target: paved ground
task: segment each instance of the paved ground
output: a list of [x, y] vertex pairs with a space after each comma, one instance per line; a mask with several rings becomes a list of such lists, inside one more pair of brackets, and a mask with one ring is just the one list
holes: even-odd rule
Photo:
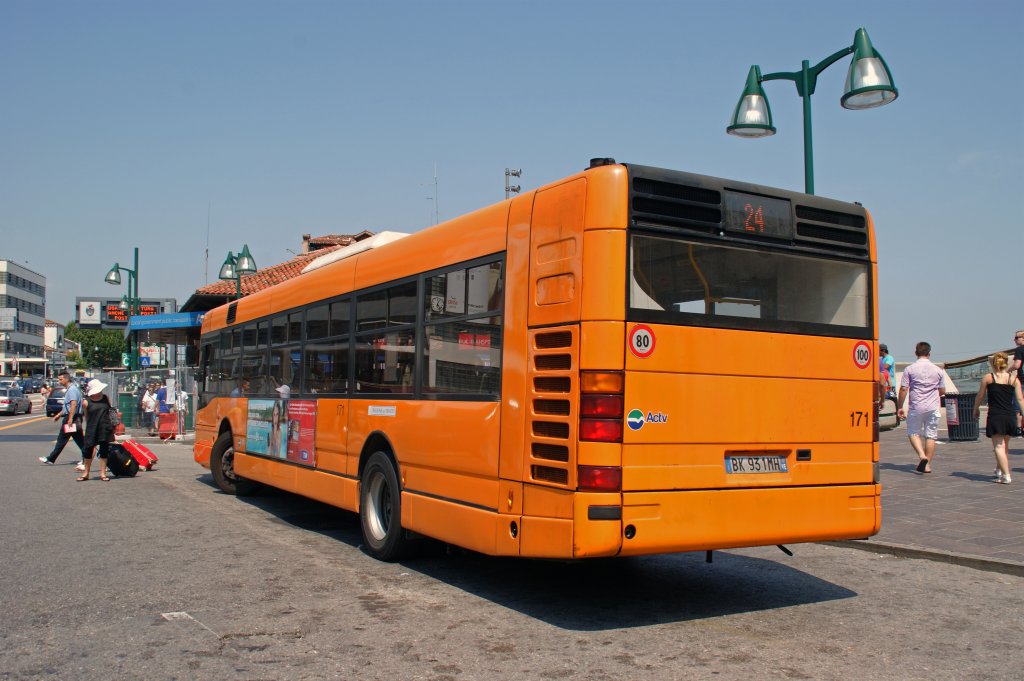
[[[1011, 439], [1009, 455], [1014, 482], [1008, 486], [991, 482], [994, 463], [990, 441], [982, 435], [975, 441], [949, 441], [943, 422], [932, 474], [918, 474], [915, 470], [917, 459], [907, 440], [905, 426], [884, 430], [880, 437], [881, 480], [883, 487], [883, 520], [881, 533], [867, 540], [842, 543], [852, 546], [900, 555], [923, 557], [1024, 576], [1024, 438]], [[161, 451], [174, 452], [174, 456], [190, 456], [191, 442], [162, 441], [157, 438], [139, 437], [161, 457]], [[883, 426], [890, 426], [893, 421], [883, 419]]]
[[[950, 442], [943, 424], [931, 474], [916, 473], [917, 458], [907, 441], [905, 425], [880, 434], [881, 477], [883, 488], [883, 521], [881, 533], [868, 540], [844, 544], [910, 556], [923, 557], [1024, 576], [1024, 438], [1011, 439], [1009, 456], [1014, 482], [1008, 486], [991, 482], [994, 462], [990, 441], [982, 435], [977, 441]], [[191, 442], [168, 443], [141, 437], [159, 454], [162, 448], [191, 448]]]
[[1009, 458], [1014, 481], [1011, 485], [994, 484], [992, 474], [995, 464], [990, 440], [981, 435], [977, 441], [949, 441], [945, 430], [940, 430], [932, 474], [916, 473], [917, 458], [907, 439], [905, 426], [882, 432], [880, 439], [881, 478], [883, 487], [883, 521], [881, 533], [864, 543], [925, 550], [956, 562], [973, 563], [972, 558], [984, 559], [988, 568], [1024, 575], [1024, 438], [1010, 439]]

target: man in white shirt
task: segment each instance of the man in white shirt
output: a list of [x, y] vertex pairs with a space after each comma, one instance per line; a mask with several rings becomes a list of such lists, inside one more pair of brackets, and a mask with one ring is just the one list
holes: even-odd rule
[[[917, 361], [905, 369], [902, 375], [898, 401], [898, 417], [906, 420], [909, 441], [919, 457], [917, 471], [921, 473], [930, 473], [932, 460], [934, 456], [940, 412], [941, 397], [945, 394], [944, 382], [945, 372], [930, 361], [931, 345], [926, 342], [919, 342], [915, 350]], [[905, 415], [903, 406], [909, 394], [909, 411]]]

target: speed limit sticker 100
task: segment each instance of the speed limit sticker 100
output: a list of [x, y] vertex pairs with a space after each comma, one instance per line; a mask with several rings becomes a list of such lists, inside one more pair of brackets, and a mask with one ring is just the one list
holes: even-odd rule
[[853, 359], [856, 366], [861, 369], [868, 367], [871, 361], [872, 353], [870, 346], [865, 341], [860, 341], [854, 346], [853, 353]]
[[654, 352], [656, 341], [654, 332], [648, 325], [636, 325], [630, 330], [629, 337], [629, 350], [636, 356], [640, 358], [646, 358], [651, 356]]

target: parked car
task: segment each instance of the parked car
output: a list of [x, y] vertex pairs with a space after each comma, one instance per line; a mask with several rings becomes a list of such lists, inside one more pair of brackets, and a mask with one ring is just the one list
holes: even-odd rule
[[45, 411], [47, 416], [53, 416], [60, 413], [63, 408], [63, 400], [65, 393], [65, 389], [61, 388], [58, 388], [51, 391], [46, 400]]
[[40, 392], [41, 389], [44, 384], [43, 380], [39, 378], [27, 378], [22, 381], [22, 391], [27, 394]]
[[0, 413], [16, 414], [20, 412], [31, 413], [32, 409], [32, 404], [29, 398], [19, 388], [11, 387], [6, 388], [0, 388]]

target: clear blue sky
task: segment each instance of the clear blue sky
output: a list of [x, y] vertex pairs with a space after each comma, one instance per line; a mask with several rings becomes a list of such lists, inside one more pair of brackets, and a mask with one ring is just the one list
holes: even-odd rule
[[247, 243], [261, 267], [280, 262], [300, 247], [302, 234], [352, 233], [364, 229], [414, 231], [432, 223], [434, 166], [439, 174], [438, 210], [444, 220], [504, 198], [504, 167], [522, 167], [524, 189], [574, 173], [595, 155], [802, 190], [803, 184], [801, 103], [791, 82], [766, 84], [778, 135], [746, 141], [723, 132], [752, 63], [767, 72], [797, 70], [803, 58], [815, 63], [849, 43], [862, 25], [892, 69], [901, 96], [889, 107], [852, 112], [839, 107], [847, 59], [822, 74], [813, 102], [816, 189], [819, 194], [862, 203], [873, 213], [878, 236], [881, 337], [899, 359], [910, 359], [916, 340], [929, 339], [939, 360], [959, 359], [1012, 345], [1012, 330], [1024, 326], [1021, 285], [1024, 127], [1014, 116], [1024, 109], [1019, 46], [1024, 4], [1012, 2], [572, 2], [551, 0], [400, 2], [53, 2], [5, 0], [0, 9], [0, 257], [23, 262], [48, 277], [47, 317], [70, 321], [75, 295], [118, 297], [124, 291], [102, 283], [112, 262], [130, 263], [133, 245], [140, 247], [142, 296], [177, 298], [180, 304], [205, 281], [204, 260], [210, 206], [209, 275], [211, 282], [227, 252]]

